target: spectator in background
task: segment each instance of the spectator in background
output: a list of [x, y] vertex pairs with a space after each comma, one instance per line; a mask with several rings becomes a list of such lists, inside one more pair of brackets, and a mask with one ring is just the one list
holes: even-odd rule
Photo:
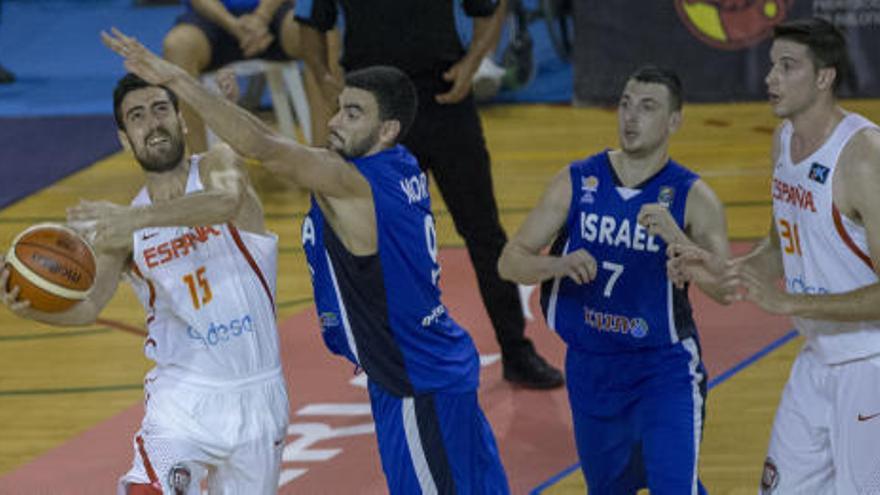
[[474, 18], [474, 34], [468, 51], [462, 47], [456, 28], [452, 2], [429, 0], [310, 0], [297, 3], [296, 19], [303, 24], [302, 36], [304, 60], [321, 83], [326, 105], [332, 105], [343, 85], [327, 65], [327, 32], [335, 27], [340, 4], [346, 22], [342, 65], [347, 72], [375, 65], [391, 65], [404, 71], [415, 84], [418, 95], [418, 109], [414, 123], [403, 143], [416, 157], [423, 170], [431, 170], [459, 233], [464, 239], [476, 272], [482, 297], [502, 351], [504, 379], [530, 388], [556, 388], [564, 383], [561, 373], [537, 354], [531, 341], [524, 336], [525, 326], [517, 286], [499, 278], [496, 263], [507, 238], [500, 223], [493, 188], [489, 156], [479, 118], [471, 93], [472, 79], [481, 62], [496, 41], [503, 19], [506, 0], [463, 0], [464, 13]]
[[[303, 55], [300, 48], [299, 29], [292, 16], [293, 0], [184, 0], [186, 11], [181, 15], [164, 39], [164, 57], [196, 77], [203, 72], [213, 70], [238, 60], [253, 58], [276, 60], [299, 59]], [[312, 74], [306, 72], [304, 84], [312, 116], [312, 134], [315, 144], [322, 144], [326, 138], [326, 122], [333, 108], [328, 108], [319, 96], [320, 92], [316, 80]], [[183, 112], [188, 128], [187, 143], [194, 154], [207, 149], [205, 128], [199, 116], [184, 105]], [[333, 70], [336, 65], [334, 56], [326, 64]], [[318, 56], [327, 60], [327, 51]], [[329, 50], [336, 51], [332, 42]]]

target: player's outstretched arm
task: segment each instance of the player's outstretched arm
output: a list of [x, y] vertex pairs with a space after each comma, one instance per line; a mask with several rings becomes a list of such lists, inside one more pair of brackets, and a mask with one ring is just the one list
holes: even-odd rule
[[536, 207], [532, 210], [519, 230], [507, 243], [498, 262], [498, 270], [502, 278], [524, 284], [532, 284], [548, 279], [567, 276], [578, 283], [587, 283], [596, 277], [596, 261], [587, 251], [582, 249], [562, 256], [546, 255], [541, 253], [552, 241], [564, 225], [568, 216], [571, 199], [571, 183], [568, 166], [555, 176]]
[[19, 290], [17, 286], [6, 290], [9, 273], [9, 269], [5, 267], [3, 257], [0, 257], [0, 301], [14, 313], [20, 317], [56, 326], [80, 326], [94, 323], [100, 313], [114, 295], [119, 284], [123, 271], [130, 259], [130, 251], [96, 252], [96, 277], [92, 288], [87, 298], [65, 311], [56, 313], [47, 313], [31, 309], [29, 301], [18, 299]]
[[102, 33], [102, 40], [110, 48], [124, 58], [125, 68], [151, 83], [166, 85], [201, 115], [207, 126], [238, 153], [247, 159], [256, 160], [273, 173], [289, 178], [305, 188], [332, 197], [367, 197], [370, 193], [369, 185], [360, 173], [337, 154], [328, 150], [303, 146], [292, 139], [280, 135], [244, 109], [211, 92], [177, 66], [160, 58], [148, 50], [135, 39], [113, 29], [111, 34]]

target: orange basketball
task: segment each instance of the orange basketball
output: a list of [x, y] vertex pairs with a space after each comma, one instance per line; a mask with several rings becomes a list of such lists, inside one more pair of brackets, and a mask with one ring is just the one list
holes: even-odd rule
[[96, 265], [93, 250], [76, 232], [66, 226], [55, 224], [39, 224], [26, 229], [15, 238], [6, 257], [6, 261], [10, 274], [6, 290], [10, 290], [17, 285], [20, 289], [19, 298], [29, 300], [32, 308], [45, 312], [61, 312], [86, 298], [95, 278]]

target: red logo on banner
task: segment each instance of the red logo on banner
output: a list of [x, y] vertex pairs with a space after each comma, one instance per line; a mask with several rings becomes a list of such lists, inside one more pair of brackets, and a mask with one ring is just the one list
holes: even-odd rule
[[783, 21], [795, 0], [675, 0], [676, 9], [683, 22], [694, 36], [712, 47], [728, 50], [733, 50], [754, 45], [761, 41], [771, 34], [773, 26]]

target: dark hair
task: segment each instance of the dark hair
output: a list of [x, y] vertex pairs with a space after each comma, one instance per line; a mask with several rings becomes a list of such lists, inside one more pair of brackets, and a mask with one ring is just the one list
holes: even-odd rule
[[644, 83], [654, 83], [663, 85], [668, 89], [670, 96], [670, 105], [673, 110], [678, 111], [682, 109], [682, 86], [680, 78], [673, 70], [653, 65], [646, 65], [639, 68], [629, 76], [628, 80], [633, 80]]
[[380, 120], [384, 121], [391, 120], [399, 120], [401, 128], [396, 140], [398, 142], [404, 138], [409, 130], [415, 118], [418, 102], [415, 86], [407, 75], [399, 69], [389, 66], [380, 65], [357, 70], [347, 74], [345, 78], [345, 86], [361, 89], [371, 93], [376, 99], [378, 107]]
[[118, 81], [114, 90], [113, 97], [114, 115], [117, 126], [120, 130], [125, 130], [125, 126], [123, 118], [121, 114], [121, 104], [125, 97], [129, 92], [145, 88], [154, 87], [162, 88], [167, 94], [175, 110], [178, 111], [178, 99], [175, 93], [165, 86], [161, 85], [151, 84], [133, 73], [128, 73]]
[[807, 46], [812, 60], [817, 68], [824, 68], [833, 67], [837, 73], [833, 85], [833, 93], [837, 92], [843, 82], [850, 77], [850, 62], [847, 50], [846, 40], [841, 30], [825, 19], [814, 17], [805, 19], [792, 20], [778, 25], [774, 29], [774, 40], [784, 39]]

